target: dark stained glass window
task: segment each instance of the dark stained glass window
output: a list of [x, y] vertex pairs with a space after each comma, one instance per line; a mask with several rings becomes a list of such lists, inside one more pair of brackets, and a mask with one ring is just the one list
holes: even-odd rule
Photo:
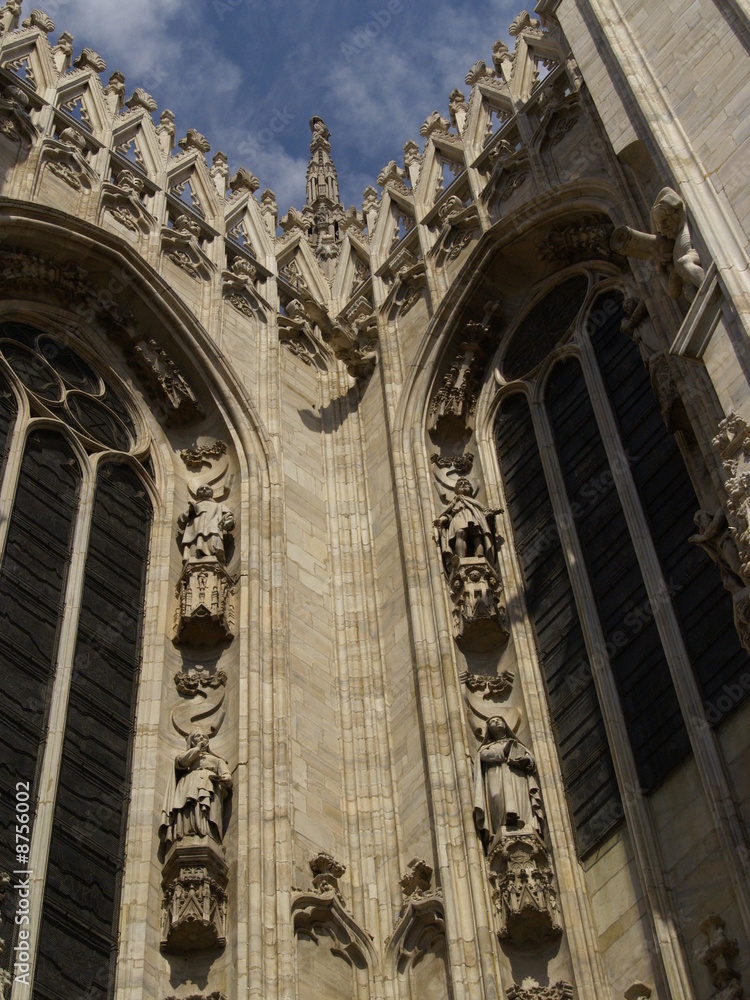
[[[602, 659], [609, 658], [619, 694], [640, 781], [645, 790], [650, 790], [689, 752], [689, 742], [669, 670], [616, 487], [616, 477], [624, 471], [610, 469], [579, 362], [570, 360], [555, 366], [547, 385], [546, 400], [568, 496], [575, 515], [575, 527], [580, 541], [605, 640]], [[635, 465], [638, 456], [630, 456]]]
[[715, 723], [726, 712], [726, 698], [720, 698], [725, 684], [745, 694], [747, 690], [737, 683], [738, 677], [750, 667], [747, 655], [740, 645], [734, 624], [730, 596], [722, 585], [717, 568], [705, 552], [687, 540], [697, 530], [692, 519], [699, 505], [678, 446], [663, 424], [658, 401], [636, 346], [620, 332], [623, 296], [610, 291], [597, 300], [592, 315], [601, 319], [592, 330], [592, 341], [610, 402], [615, 413], [622, 442], [631, 459], [630, 466], [689, 655], [708, 705], [714, 706], [709, 718]]
[[[14, 857], [15, 803], [17, 786], [29, 792], [31, 828], [38, 794], [37, 781], [44, 744], [50, 689], [52, 683], [82, 471], [62, 435], [47, 430], [30, 433], [26, 443], [0, 574], [0, 759], [0, 868], [10, 872], [19, 867]], [[15, 893], [7, 891], [4, 908], [6, 918], [15, 909]], [[7, 428], [9, 412], [8, 396], [2, 396], [2, 422]], [[11, 941], [8, 933], [3, 962], [11, 960]], [[13, 917], [4, 927], [13, 928]]]
[[496, 445], [508, 509], [525, 585], [524, 592], [544, 673], [552, 723], [558, 747], [565, 788], [580, 851], [585, 852], [603, 838], [622, 816], [616, 779], [559, 534], [549, 496], [527, 402], [520, 394], [505, 399], [496, 422]]
[[55, 808], [34, 993], [35, 1000], [65, 1000], [78, 995], [94, 1000], [108, 1000], [113, 995], [119, 885], [124, 858], [124, 840], [129, 796], [134, 708], [140, 659], [143, 595], [152, 512], [151, 503], [136, 473], [127, 464], [105, 464], [98, 475], [59, 782]]

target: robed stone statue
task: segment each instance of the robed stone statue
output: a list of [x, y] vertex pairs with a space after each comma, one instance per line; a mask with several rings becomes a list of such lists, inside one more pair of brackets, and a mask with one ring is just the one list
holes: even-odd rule
[[165, 850], [174, 842], [186, 837], [207, 837], [221, 845], [223, 836], [223, 803], [232, 788], [232, 777], [227, 762], [211, 752], [208, 737], [201, 730], [195, 730], [187, 738], [188, 749], [176, 756], [166, 792], [159, 831], [159, 835]]
[[477, 751], [474, 780], [474, 814], [475, 824], [486, 849], [491, 849], [498, 837], [508, 834], [531, 833], [543, 834], [543, 813], [534, 758], [525, 746], [517, 739], [503, 717], [493, 717], [488, 720], [484, 741]]

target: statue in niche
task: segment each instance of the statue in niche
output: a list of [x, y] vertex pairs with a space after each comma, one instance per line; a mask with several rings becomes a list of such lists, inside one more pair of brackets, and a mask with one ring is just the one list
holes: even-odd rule
[[223, 805], [232, 788], [232, 777], [227, 762], [211, 752], [208, 737], [200, 730], [195, 730], [187, 737], [187, 750], [176, 756], [166, 794], [159, 832], [165, 851], [176, 841], [186, 837], [209, 838], [221, 845], [223, 837]]
[[493, 566], [496, 561], [496, 545], [495, 532], [489, 521], [500, 511], [485, 509], [474, 497], [474, 491], [470, 480], [462, 477], [456, 481], [454, 498], [446, 509], [434, 522], [438, 530], [438, 539], [446, 571], [450, 575], [454, 558], [484, 558]]
[[543, 811], [534, 758], [528, 750], [516, 737], [504, 718], [496, 715], [488, 720], [484, 740], [477, 753], [474, 780], [474, 818], [477, 829], [486, 849], [490, 852], [499, 839], [519, 833], [527, 834], [535, 833], [541, 837], [543, 833]]
[[209, 485], [203, 485], [198, 488], [195, 501], [190, 502], [188, 510], [179, 516], [178, 525], [181, 530], [180, 544], [184, 563], [190, 563], [206, 559], [215, 560], [223, 564], [225, 559], [224, 537], [234, 529], [235, 521], [232, 511], [214, 498], [213, 488]]
[[703, 509], [699, 510], [693, 518], [699, 533], [689, 537], [689, 541], [703, 549], [716, 564], [719, 570], [722, 582], [727, 591], [733, 594], [745, 589], [746, 585], [743, 580], [741, 561], [737, 545], [732, 535], [724, 510], [720, 508], [715, 514]]

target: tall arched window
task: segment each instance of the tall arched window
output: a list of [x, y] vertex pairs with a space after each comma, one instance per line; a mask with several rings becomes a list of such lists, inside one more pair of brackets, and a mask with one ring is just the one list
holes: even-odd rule
[[[699, 505], [676, 442], [666, 429], [638, 349], [621, 332], [622, 296], [613, 288], [602, 292], [585, 311], [589, 282], [580, 274], [566, 280], [532, 308], [511, 338], [500, 367], [511, 386], [501, 400], [495, 425], [497, 455], [545, 681], [569, 804], [582, 853], [594, 846], [622, 816], [618, 789], [593, 675], [596, 669], [607, 669], [614, 680], [641, 788], [649, 793], [691, 749], [672, 678], [682, 667], [662, 642], [656, 620], [659, 602], [670, 608], [706, 704], [748, 666], [733, 625], [731, 603], [712, 562], [687, 540], [695, 531], [692, 518]], [[600, 641], [584, 640], [583, 611], [595, 617]], [[655, 551], [659, 566], [655, 570], [646, 552]]]
[[[26, 788], [31, 806], [30, 855], [32, 868], [47, 870], [36, 954], [30, 956], [34, 974], [33, 1000], [68, 1000], [72, 995], [107, 1000], [113, 996], [120, 878], [123, 865], [146, 568], [153, 510], [144, 470], [130, 457], [140, 449], [135, 421], [119, 390], [73, 347], [24, 323], [0, 323], [0, 497], [6, 516], [0, 523], [0, 740], [5, 766], [0, 771], [0, 807], [4, 832], [0, 845], [0, 869], [18, 871], [14, 840], [16, 791]], [[4, 916], [12, 925], [17, 901], [13, 892], [7, 893]], [[3, 962], [9, 964], [13, 943], [7, 939]]]

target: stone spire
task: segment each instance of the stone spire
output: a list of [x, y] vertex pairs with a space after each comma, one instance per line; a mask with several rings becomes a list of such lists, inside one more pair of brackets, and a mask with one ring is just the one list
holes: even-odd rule
[[331, 206], [340, 205], [337, 172], [331, 157], [330, 133], [321, 117], [315, 116], [310, 121], [312, 136], [310, 147], [311, 156], [307, 171], [307, 203], [314, 211], [320, 202], [327, 201]]
[[310, 121], [312, 136], [310, 147], [311, 156], [307, 171], [307, 198], [303, 216], [312, 216], [312, 227], [308, 238], [328, 279], [332, 279], [343, 236], [340, 225], [346, 215], [340, 200], [337, 171], [331, 158], [330, 134], [321, 117], [315, 116]]

